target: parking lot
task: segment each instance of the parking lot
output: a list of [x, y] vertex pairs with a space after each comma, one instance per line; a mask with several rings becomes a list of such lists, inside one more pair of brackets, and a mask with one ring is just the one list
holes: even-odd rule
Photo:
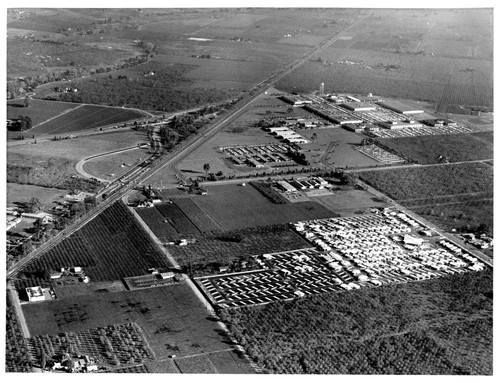
[[304, 221], [293, 223], [294, 229], [315, 247], [255, 256], [257, 262], [262, 269], [249, 272], [210, 276], [196, 278], [196, 282], [214, 304], [223, 307], [233, 307], [264, 304], [280, 300], [288, 300], [314, 294], [336, 291], [350, 290], [396, 283], [403, 283], [434, 278], [450, 274], [481, 270], [485, 266], [470, 254], [440, 237], [401, 212], [385, 209], [373, 213], [343, 217]]
[[455, 126], [439, 126], [431, 127], [425, 126], [417, 128], [404, 128], [393, 130], [382, 129], [378, 131], [373, 132], [369, 133], [375, 137], [386, 138], [411, 137], [429, 135], [457, 134], [460, 133], [471, 133], [477, 131], [474, 128], [461, 125]]
[[255, 164], [265, 165], [282, 164], [280, 165], [289, 164], [294, 164], [294, 161], [286, 155], [289, 151], [294, 149], [288, 144], [281, 143], [273, 144], [257, 145], [246, 145], [222, 147], [220, 149], [222, 152], [228, 154], [233, 162], [238, 165], [246, 165], [249, 161]]
[[355, 148], [364, 154], [376, 160], [385, 164], [391, 164], [402, 163], [406, 161], [402, 158], [381, 148], [376, 145], [364, 145]]

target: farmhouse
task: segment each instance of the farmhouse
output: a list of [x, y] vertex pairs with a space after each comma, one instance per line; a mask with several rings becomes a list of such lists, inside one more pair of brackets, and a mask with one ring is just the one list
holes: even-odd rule
[[26, 290], [28, 298], [30, 302], [43, 301], [45, 300], [44, 289], [43, 290], [41, 286], [37, 286], [33, 287], [27, 287]]

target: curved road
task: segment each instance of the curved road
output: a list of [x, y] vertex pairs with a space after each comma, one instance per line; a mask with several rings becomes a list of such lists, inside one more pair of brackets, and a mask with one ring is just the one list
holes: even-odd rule
[[86, 172], [83, 168], [84, 164], [88, 161], [96, 158], [103, 157], [119, 153], [134, 150], [141, 148], [138, 146], [129, 147], [125, 148], [102, 153], [85, 158], [79, 161], [76, 165], [76, 171], [81, 175], [86, 178], [92, 179], [96, 179], [101, 182], [106, 183], [112, 182], [121, 177], [116, 177], [116, 179], [111, 181], [97, 177]]

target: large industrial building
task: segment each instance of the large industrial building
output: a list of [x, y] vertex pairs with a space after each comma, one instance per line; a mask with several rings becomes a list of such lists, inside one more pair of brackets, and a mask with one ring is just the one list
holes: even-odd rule
[[377, 102], [377, 104], [385, 108], [396, 112], [400, 114], [406, 115], [411, 114], [420, 114], [424, 113], [424, 111], [419, 109], [417, 109], [405, 104], [398, 101], [380, 101], [382, 102]]
[[402, 121], [388, 121], [379, 123], [380, 126], [387, 129], [393, 130], [405, 128], [419, 128], [423, 126], [423, 124], [417, 121], [409, 120], [406, 120]]

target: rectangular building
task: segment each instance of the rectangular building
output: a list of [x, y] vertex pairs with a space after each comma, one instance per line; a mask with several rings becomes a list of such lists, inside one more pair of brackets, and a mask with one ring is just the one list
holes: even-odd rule
[[424, 111], [410, 106], [398, 101], [382, 101], [376, 103], [384, 108], [397, 112], [397, 113], [405, 115], [410, 114], [420, 114], [424, 113]]

